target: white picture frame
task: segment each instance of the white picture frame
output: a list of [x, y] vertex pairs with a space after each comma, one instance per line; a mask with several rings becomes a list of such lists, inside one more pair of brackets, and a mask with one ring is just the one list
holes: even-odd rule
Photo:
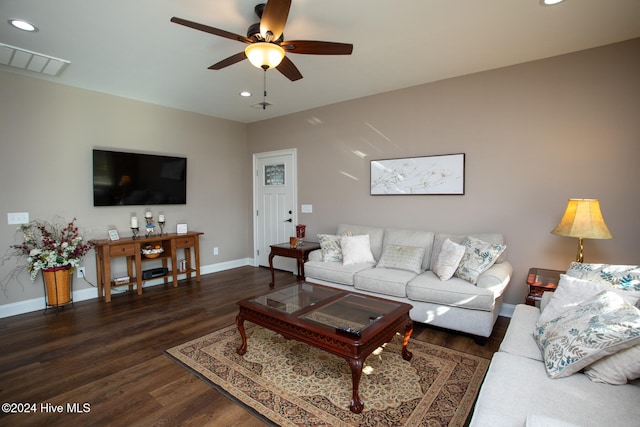
[[110, 229], [109, 228], [108, 233], [109, 240], [114, 241], [116, 241], [120, 239], [118, 232], [116, 229]]
[[177, 234], [186, 234], [188, 231], [188, 227], [186, 223], [178, 223], [177, 226], [176, 230]]

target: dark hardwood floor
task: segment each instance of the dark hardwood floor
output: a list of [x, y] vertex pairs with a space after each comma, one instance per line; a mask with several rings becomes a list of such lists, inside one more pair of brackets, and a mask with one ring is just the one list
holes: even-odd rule
[[[263, 422], [193, 375], [163, 353], [166, 349], [206, 334], [233, 323], [237, 310], [236, 301], [268, 289], [270, 274], [267, 268], [243, 267], [201, 277], [203, 282], [181, 281], [178, 288], [163, 285], [145, 288], [142, 297], [132, 293], [115, 294], [110, 305], [98, 300], [78, 302], [57, 314], [50, 309], [44, 316], [41, 311], [0, 319], [0, 401], [25, 405], [38, 413], [10, 414], [0, 413], [0, 426], [40, 425], [127, 426], [205, 426], [263, 426]], [[492, 336], [484, 346], [480, 346], [470, 337], [416, 324], [412, 337], [490, 359], [502, 341], [509, 319], [499, 318]], [[295, 276], [287, 272], [276, 272], [276, 288], [295, 281]], [[74, 404], [79, 413], [69, 413], [68, 408]], [[57, 405], [62, 405], [62, 413], [53, 412]]]

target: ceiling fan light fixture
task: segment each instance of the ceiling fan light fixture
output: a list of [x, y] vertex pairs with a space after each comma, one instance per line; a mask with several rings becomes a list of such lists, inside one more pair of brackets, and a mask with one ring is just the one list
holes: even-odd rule
[[284, 57], [285, 53], [284, 49], [277, 44], [265, 42], [258, 42], [246, 46], [245, 53], [249, 60], [255, 67], [266, 70], [274, 68], [278, 66]]

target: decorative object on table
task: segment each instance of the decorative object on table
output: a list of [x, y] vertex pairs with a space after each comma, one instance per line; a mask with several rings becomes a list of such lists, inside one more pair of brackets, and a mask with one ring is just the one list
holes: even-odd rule
[[372, 160], [370, 164], [370, 195], [464, 195], [465, 161], [465, 153], [455, 154], [381, 160]]
[[163, 247], [159, 244], [146, 244], [141, 250], [142, 254], [147, 258], [151, 259], [159, 257], [164, 251]]
[[79, 229], [75, 224], [76, 217], [70, 223], [61, 218], [57, 217], [52, 221], [34, 220], [26, 224], [22, 224], [18, 229], [23, 235], [24, 243], [9, 246], [14, 251], [7, 256], [26, 257], [26, 264], [19, 266], [7, 275], [3, 281], [2, 286], [6, 292], [6, 279], [18, 279], [19, 273], [26, 268], [33, 282], [41, 271], [42, 272], [46, 306], [59, 307], [73, 302], [72, 297], [72, 273], [90, 249], [94, 248], [92, 243], [85, 243]]
[[164, 214], [159, 214], [158, 217], [158, 223], [160, 227], [160, 235], [162, 236], [164, 234], [165, 218]]
[[130, 220], [130, 227], [132, 231], [132, 238], [135, 239], [136, 239], [139, 231], [138, 220], [136, 216], [132, 216]]
[[298, 224], [297, 226], [296, 224], [296, 235], [298, 239], [298, 244], [300, 247], [303, 243], [303, 240], [306, 234], [306, 225], [302, 224]]
[[298, 238], [296, 237], [291, 236], [290, 239], [289, 243], [291, 248], [297, 248], [298, 246]]
[[599, 200], [595, 199], [569, 199], [565, 212], [560, 222], [551, 232], [552, 234], [569, 237], [574, 237], [578, 238], [578, 248], [576, 261], [582, 263], [584, 258], [583, 255], [583, 238], [596, 239], [609, 239], [613, 238], [604, 221], [600, 208]]
[[237, 327], [233, 325], [167, 350], [168, 355], [208, 384], [222, 389], [243, 404], [278, 425], [298, 425], [313, 417], [317, 425], [334, 426], [384, 426], [405, 427], [423, 425], [463, 426], [473, 408], [474, 403], [490, 360], [411, 338], [412, 360], [407, 362], [401, 355], [402, 341], [399, 335], [381, 349], [379, 356], [369, 358], [364, 362], [371, 375], [362, 375], [360, 390], [362, 395], [366, 395], [367, 403], [361, 415], [351, 412], [348, 406], [351, 393], [351, 375], [349, 367], [342, 358], [293, 340], [288, 340], [270, 330], [248, 323], [246, 331], [250, 344], [244, 356], [240, 357], [235, 353], [239, 340]]
[[147, 237], [151, 236], [154, 234], [155, 226], [153, 220], [153, 216], [151, 212], [146, 210], [145, 217], [146, 224], [145, 229], [145, 233]]
[[119, 240], [119, 238], [120, 238], [117, 230], [115, 229], [109, 229], [108, 231], [108, 235], [110, 240], [113, 241]]
[[177, 234], [185, 234], [188, 232], [188, 228], [186, 223], [180, 223], [179, 225], [178, 223], [176, 228]]

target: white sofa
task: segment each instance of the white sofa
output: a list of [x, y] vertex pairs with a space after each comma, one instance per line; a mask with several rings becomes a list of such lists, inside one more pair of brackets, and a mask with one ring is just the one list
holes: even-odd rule
[[[321, 249], [310, 253], [309, 259], [305, 264], [306, 281], [410, 303], [414, 307], [410, 312], [411, 320], [470, 334], [483, 339], [490, 336], [503, 303], [503, 295], [512, 275], [512, 267], [503, 252], [494, 264], [480, 275], [475, 284], [457, 277], [443, 281], [430, 270], [435, 263], [446, 238], [459, 244], [467, 236], [426, 231], [375, 227], [345, 224], [337, 226], [336, 235], [369, 236], [373, 262], [344, 265], [342, 261], [323, 261]], [[376, 268], [387, 245], [405, 245], [415, 247], [424, 247], [424, 256], [418, 272], [394, 268]], [[500, 233], [469, 235], [489, 243], [501, 246], [505, 241]]]
[[[540, 330], [540, 314], [548, 310], [555, 295], [556, 313], [547, 314], [546, 318], [570, 317], [578, 304], [586, 304], [586, 296], [599, 291], [589, 283], [577, 282], [567, 287], [564, 276], [559, 283], [557, 295], [545, 292], [539, 308], [525, 305], [517, 305], [500, 348], [494, 355], [479, 394], [470, 425], [481, 427], [542, 426], [546, 427], [577, 426], [640, 426], [640, 382], [637, 378], [640, 373], [640, 344], [619, 350], [590, 362], [586, 367], [566, 377], [552, 378], [547, 372], [546, 365], [553, 369], [553, 357], [547, 353], [543, 355], [533, 335], [534, 330]], [[602, 383], [603, 379], [591, 380], [594, 370], [606, 368], [620, 379], [613, 380], [604, 378], [611, 383]], [[635, 289], [628, 289], [623, 292], [618, 289], [616, 293], [623, 296], [626, 302], [638, 305], [639, 292]], [[626, 360], [612, 358], [622, 356], [622, 351], [626, 352]], [[574, 300], [571, 305], [561, 301]], [[576, 286], [582, 287], [575, 293]], [[567, 273], [571, 274], [571, 267]]]

